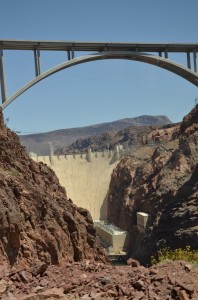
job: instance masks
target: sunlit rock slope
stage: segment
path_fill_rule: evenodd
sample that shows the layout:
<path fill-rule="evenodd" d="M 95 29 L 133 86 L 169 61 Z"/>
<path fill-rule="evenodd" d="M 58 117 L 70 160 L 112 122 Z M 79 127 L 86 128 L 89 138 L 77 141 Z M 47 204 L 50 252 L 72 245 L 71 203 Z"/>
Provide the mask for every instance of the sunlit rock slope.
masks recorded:
<path fill-rule="evenodd" d="M 5 127 L 2 114 L 0 110 L 0 264 L 11 266 L 19 266 L 30 265 L 37 260 L 49 264 L 60 264 L 64 261 L 78 261 L 84 258 L 90 259 L 105 260 L 105 257 L 100 247 L 97 245 L 95 231 L 89 212 L 74 205 L 71 200 L 67 198 L 64 188 L 60 186 L 57 178 L 52 170 L 42 163 L 36 163 L 30 159 L 24 149 L 20 144 L 18 138 L 15 134 Z"/>
<path fill-rule="evenodd" d="M 131 239 L 130 250 L 131 255 L 143 260 L 146 260 L 158 249 L 165 246 L 169 246 L 173 248 L 183 247 L 189 245 L 195 249 L 198 249 L 198 104 L 183 120 L 179 129 L 177 128 L 171 138 L 164 143 L 159 144 L 158 148 L 147 145 L 140 147 L 130 156 L 126 157 L 121 161 L 113 172 L 110 187 L 110 193 L 108 201 L 108 217 L 109 221 L 124 229 L 129 230 Z M 137 222 L 136 215 L 138 211 L 148 213 L 151 218 L 146 231 L 145 236 L 140 235 L 136 227 Z"/>

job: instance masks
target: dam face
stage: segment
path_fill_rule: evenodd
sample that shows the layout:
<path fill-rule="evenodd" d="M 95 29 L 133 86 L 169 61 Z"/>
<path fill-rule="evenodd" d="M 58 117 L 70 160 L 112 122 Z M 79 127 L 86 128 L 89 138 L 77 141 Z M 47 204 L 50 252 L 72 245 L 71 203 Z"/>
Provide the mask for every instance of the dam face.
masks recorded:
<path fill-rule="evenodd" d="M 59 179 L 61 185 L 65 187 L 68 196 L 77 206 L 85 208 L 90 212 L 94 220 L 106 220 L 107 208 L 107 200 L 110 180 L 111 178 L 111 173 L 118 163 L 122 155 L 122 150 L 117 146 L 116 151 L 108 151 L 92 153 L 90 149 L 87 154 L 80 154 L 66 155 L 54 156 L 52 152 L 50 156 L 37 156 L 34 154 L 30 154 L 31 158 L 36 161 L 45 163 L 52 169 L 53 169 Z"/>

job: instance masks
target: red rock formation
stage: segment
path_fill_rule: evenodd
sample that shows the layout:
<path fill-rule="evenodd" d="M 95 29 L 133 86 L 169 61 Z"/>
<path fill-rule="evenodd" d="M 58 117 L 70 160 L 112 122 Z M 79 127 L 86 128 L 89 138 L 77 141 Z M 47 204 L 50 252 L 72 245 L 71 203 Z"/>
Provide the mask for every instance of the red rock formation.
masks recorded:
<path fill-rule="evenodd" d="M 20 145 L 19 140 L 15 133 L 6 128 L 3 121 L 2 111 L 0 111 L 0 264 L 22 267 L 23 266 L 31 265 L 37 261 L 47 264 L 60 264 L 65 261 L 79 261 L 85 258 L 89 259 L 106 260 L 103 252 L 96 242 L 96 236 L 91 217 L 88 211 L 84 209 L 76 207 L 71 200 L 67 198 L 64 188 L 60 186 L 57 178 L 52 170 L 42 163 L 37 164 L 29 158 L 23 147 Z"/>
<path fill-rule="evenodd" d="M 0 296 L 4 300 L 9 300 L 52 299 L 59 299 L 63 300 L 74 299 L 95 300 L 103 299 L 114 300 L 112 299 L 150 300 L 161 299 L 198 300 L 198 287 L 197 283 L 198 269 L 188 263 L 181 261 L 171 262 L 167 262 L 160 265 L 147 268 L 138 265 L 132 266 L 118 266 L 114 267 L 110 265 L 106 265 L 88 260 L 72 264 L 68 263 L 59 267 L 52 265 L 42 274 L 35 274 L 30 270 L 23 270 L 6 274 L 0 282 Z"/>
<path fill-rule="evenodd" d="M 148 258 L 156 250 L 166 245 L 173 248 L 182 247 L 189 245 L 196 249 L 198 248 L 198 106 L 196 106 L 189 115 L 185 117 L 181 125 L 178 138 L 160 145 L 156 148 L 142 147 L 136 150 L 131 157 L 124 158 L 113 172 L 110 187 L 110 194 L 108 202 L 108 219 L 116 225 L 130 232 L 131 240 L 131 254 L 139 258 Z M 139 235 L 136 226 L 136 214 L 138 211 L 147 212 L 151 217 L 150 222 L 144 237 Z"/>
<path fill-rule="evenodd" d="M 0 298 L 4 300 L 57 299 L 134 299 L 165 299 L 196 300 L 198 296 L 197 278 L 198 274 L 198 269 L 185 262 L 171 262 L 148 268 L 141 266 L 134 260 L 128 260 L 128 266 L 115 267 L 103 263 L 106 259 L 100 247 L 96 244 L 94 227 L 89 214 L 85 209 L 78 208 L 67 198 L 64 190 L 59 184 L 54 172 L 42 163 L 37 164 L 28 157 L 23 147 L 19 145 L 18 137 L 4 126 L 2 114 L 0 110 L 0 259 Z M 193 131 L 193 135 L 188 133 L 186 138 L 182 135 L 179 146 L 176 140 L 154 151 L 152 147 L 147 146 L 140 149 L 132 159 L 133 165 L 129 165 L 129 158 L 125 158 L 113 175 L 114 195 L 122 197 L 112 198 L 112 203 L 120 205 L 120 211 L 112 209 L 112 218 L 127 228 L 127 222 L 134 222 L 132 215 L 140 208 L 153 212 L 154 220 L 147 236 L 153 243 L 154 238 L 152 234 L 156 234 L 156 241 L 160 241 L 160 230 L 164 228 L 167 232 L 171 226 L 167 226 L 171 220 L 177 224 L 169 234 L 173 236 L 176 231 L 181 229 L 181 238 L 185 239 L 185 234 L 189 233 L 190 241 L 193 230 L 198 225 L 195 210 L 197 203 L 197 159 L 197 132 Z M 183 218 L 182 214 L 187 212 L 191 214 L 189 218 Z M 165 177 L 166 172 L 169 176 L 174 169 L 172 177 Z M 166 188 L 170 191 L 167 198 Z M 182 219 L 185 224 L 178 224 Z M 177 189 L 179 183 L 182 189 Z M 177 181 L 171 182 L 176 177 Z M 163 217 L 167 218 L 164 223 Z"/>

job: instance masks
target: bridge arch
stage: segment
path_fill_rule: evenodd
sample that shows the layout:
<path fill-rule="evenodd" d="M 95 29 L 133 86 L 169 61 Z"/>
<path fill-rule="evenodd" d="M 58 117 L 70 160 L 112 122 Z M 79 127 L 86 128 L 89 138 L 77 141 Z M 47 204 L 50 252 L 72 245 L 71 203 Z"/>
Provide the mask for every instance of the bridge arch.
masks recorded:
<path fill-rule="evenodd" d="M 161 57 L 146 53 L 139 52 L 117 51 L 107 51 L 105 52 L 91 54 L 74 58 L 56 66 L 44 72 L 33 79 L 21 88 L 2 104 L 3 109 L 7 107 L 14 100 L 27 90 L 39 82 L 55 73 L 65 69 L 82 63 L 100 60 L 109 59 L 124 59 L 142 62 L 154 65 L 161 68 L 165 69 L 176 74 L 190 82 L 198 87 L 198 74 L 190 69 L 179 64 L 173 61 L 166 58 Z"/>

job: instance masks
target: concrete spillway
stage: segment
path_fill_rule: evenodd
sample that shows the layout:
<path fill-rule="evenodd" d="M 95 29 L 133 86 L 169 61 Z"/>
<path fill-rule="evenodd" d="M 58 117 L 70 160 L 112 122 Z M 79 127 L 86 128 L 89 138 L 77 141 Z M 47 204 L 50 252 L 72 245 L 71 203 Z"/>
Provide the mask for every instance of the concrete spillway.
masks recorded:
<path fill-rule="evenodd" d="M 89 150 L 87 154 L 82 154 L 53 156 L 52 152 L 50 156 L 42 156 L 30 155 L 36 161 L 40 161 L 47 164 L 50 168 L 54 170 L 59 180 L 61 185 L 65 187 L 68 197 L 72 199 L 74 203 L 78 206 L 88 209 L 91 214 L 93 219 L 98 220 L 106 220 L 107 206 L 107 199 L 111 174 L 118 163 L 122 155 L 122 150 L 118 146 L 115 151 L 109 151 L 93 153 Z"/>

